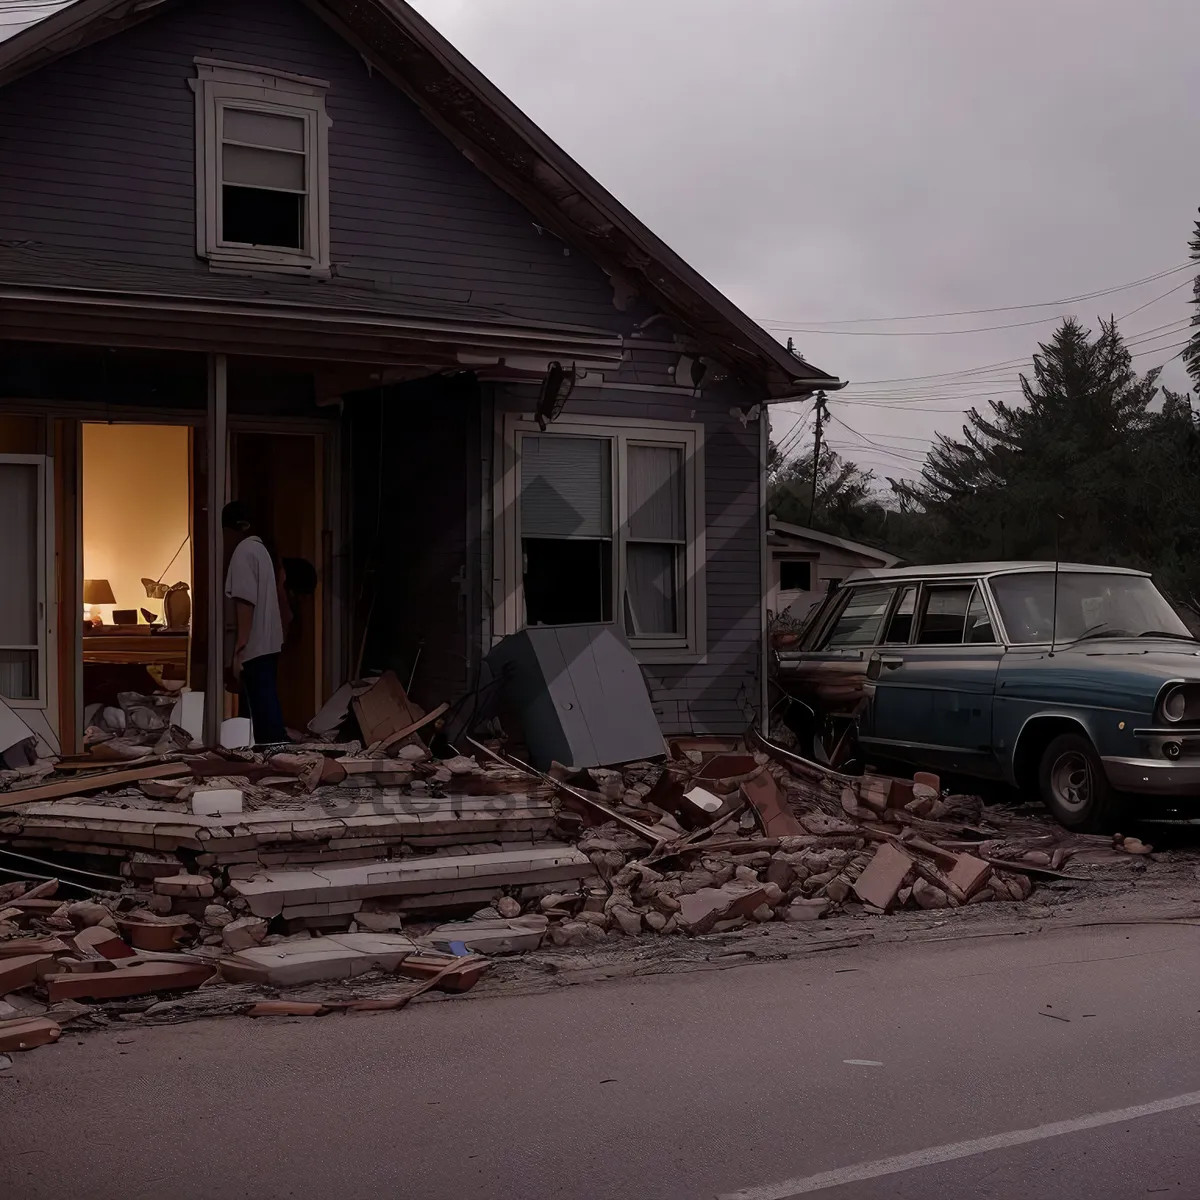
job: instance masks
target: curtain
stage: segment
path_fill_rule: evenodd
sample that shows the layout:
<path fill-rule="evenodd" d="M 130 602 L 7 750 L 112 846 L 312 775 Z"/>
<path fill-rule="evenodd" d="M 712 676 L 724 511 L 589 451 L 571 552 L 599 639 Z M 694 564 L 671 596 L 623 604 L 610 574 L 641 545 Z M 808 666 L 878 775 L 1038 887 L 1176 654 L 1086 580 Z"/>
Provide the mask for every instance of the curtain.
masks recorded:
<path fill-rule="evenodd" d="M 681 551 L 677 545 L 630 542 L 627 549 L 627 632 L 632 635 L 674 635 L 681 632 L 680 614 L 681 600 L 677 567 Z"/>
<path fill-rule="evenodd" d="M 628 542 L 626 556 L 627 580 L 627 632 L 634 635 L 675 635 L 682 632 L 680 563 L 686 542 L 683 487 L 683 453 L 680 447 L 630 444 L 627 449 Z"/>
<path fill-rule="evenodd" d="M 682 451 L 680 447 L 632 445 L 627 450 L 629 534 L 632 539 L 656 541 L 684 541 L 683 486 Z"/>

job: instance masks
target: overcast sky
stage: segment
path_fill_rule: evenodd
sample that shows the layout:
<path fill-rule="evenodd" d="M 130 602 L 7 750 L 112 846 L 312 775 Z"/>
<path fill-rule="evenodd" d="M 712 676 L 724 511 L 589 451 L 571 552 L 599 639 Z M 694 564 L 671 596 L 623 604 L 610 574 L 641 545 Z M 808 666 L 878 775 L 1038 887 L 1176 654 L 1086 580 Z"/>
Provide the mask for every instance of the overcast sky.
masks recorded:
<path fill-rule="evenodd" d="M 412 0 L 418 8 L 520 106 L 645 222 L 749 313 L 785 340 L 790 330 L 808 360 L 853 383 L 830 406 L 873 447 L 835 422 L 832 441 L 880 474 L 908 474 L 935 430 L 956 432 L 966 408 L 1015 385 L 1015 368 L 901 384 L 869 382 L 948 373 L 1029 358 L 1061 312 L 1074 312 L 1093 328 L 1098 315 L 1123 315 L 1175 287 L 1179 289 L 1121 322 L 1127 336 L 1152 331 L 1134 348 L 1142 370 L 1176 355 L 1190 296 L 1187 271 L 1079 304 L 912 322 L 839 326 L 850 334 L 801 332 L 852 319 L 1034 304 L 1115 287 L 1183 265 L 1200 198 L 1200 2 L 1183 0 Z M 946 336 L 916 336 L 919 330 L 972 329 L 1041 319 L 1040 325 Z M 775 436 L 786 441 L 796 416 L 776 409 Z M 1182 388 L 1187 378 L 1177 360 L 1163 377 Z"/>

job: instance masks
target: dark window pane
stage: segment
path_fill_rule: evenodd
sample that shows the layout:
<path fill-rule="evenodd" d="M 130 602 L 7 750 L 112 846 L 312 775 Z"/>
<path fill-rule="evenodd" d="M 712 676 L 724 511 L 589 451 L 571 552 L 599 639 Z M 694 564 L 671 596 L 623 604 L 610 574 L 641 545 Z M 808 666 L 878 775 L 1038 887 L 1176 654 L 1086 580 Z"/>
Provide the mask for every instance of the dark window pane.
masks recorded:
<path fill-rule="evenodd" d="M 895 590 L 891 587 L 879 588 L 863 588 L 853 591 L 826 644 L 827 648 L 834 649 L 843 647 L 864 646 L 875 644 L 884 616 Z"/>
<path fill-rule="evenodd" d="M 971 586 L 929 588 L 926 598 L 925 611 L 921 621 L 917 643 L 923 645 L 942 645 L 963 644 L 965 618 L 972 591 Z"/>
<path fill-rule="evenodd" d="M 980 590 L 976 588 L 973 593 L 967 616 L 965 642 L 977 644 L 990 644 L 996 641 L 994 629 Z"/>
<path fill-rule="evenodd" d="M 812 584 L 812 565 L 810 561 L 782 560 L 780 564 L 780 588 L 784 591 L 810 591 Z"/>
<path fill-rule="evenodd" d="M 304 197 L 298 194 L 232 186 L 224 186 L 223 191 L 223 242 L 303 250 L 303 225 Z"/>
<path fill-rule="evenodd" d="M 524 574 L 524 594 L 527 624 L 572 624 L 606 622 L 612 621 L 612 542 L 598 540 L 525 538 L 523 542 Z"/>
<path fill-rule="evenodd" d="M 891 644 L 906 644 L 910 641 L 912 625 L 915 612 L 916 587 L 910 586 L 905 588 L 890 622 L 885 641 Z"/>

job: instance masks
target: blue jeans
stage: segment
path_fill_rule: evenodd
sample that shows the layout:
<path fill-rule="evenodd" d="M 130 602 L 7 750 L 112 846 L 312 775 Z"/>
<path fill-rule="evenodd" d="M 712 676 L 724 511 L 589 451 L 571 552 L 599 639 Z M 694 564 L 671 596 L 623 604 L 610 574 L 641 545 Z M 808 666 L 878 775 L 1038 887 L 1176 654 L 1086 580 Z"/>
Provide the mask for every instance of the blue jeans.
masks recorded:
<path fill-rule="evenodd" d="M 286 743 L 288 738 L 279 700 L 277 678 L 278 654 L 267 654 L 245 661 L 242 667 L 242 696 L 252 723 L 254 745 Z"/>

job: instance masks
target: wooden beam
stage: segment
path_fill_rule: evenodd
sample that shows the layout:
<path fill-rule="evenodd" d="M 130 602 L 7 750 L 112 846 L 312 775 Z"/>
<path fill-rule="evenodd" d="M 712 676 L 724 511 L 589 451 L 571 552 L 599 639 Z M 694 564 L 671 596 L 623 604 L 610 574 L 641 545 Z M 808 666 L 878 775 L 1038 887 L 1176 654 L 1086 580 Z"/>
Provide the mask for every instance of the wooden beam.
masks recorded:
<path fill-rule="evenodd" d="M 175 762 L 100 772 L 94 775 L 56 781 L 51 783 L 16 789 L 0 794 L 0 809 L 37 801 L 50 800 L 105 788 L 116 787 L 146 779 L 159 779 L 192 774 L 192 765 L 182 762 Z M 114 814 L 119 813 L 120 809 L 113 809 Z"/>

